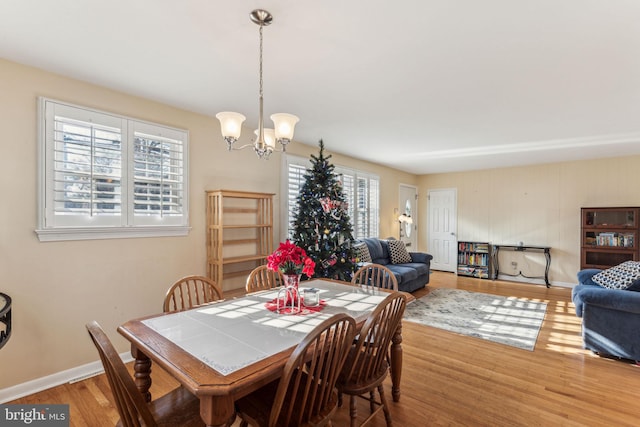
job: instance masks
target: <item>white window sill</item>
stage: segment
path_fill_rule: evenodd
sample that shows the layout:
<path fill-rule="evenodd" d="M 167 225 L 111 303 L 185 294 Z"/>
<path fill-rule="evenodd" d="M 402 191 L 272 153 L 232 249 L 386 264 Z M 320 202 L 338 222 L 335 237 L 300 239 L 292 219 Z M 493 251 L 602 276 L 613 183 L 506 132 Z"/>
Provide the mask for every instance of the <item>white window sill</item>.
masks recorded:
<path fill-rule="evenodd" d="M 94 228 L 86 227 L 68 227 L 53 229 L 36 229 L 35 231 L 38 236 L 39 241 L 43 242 L 56 241 L 83 240 L 94 240 L 124 238 L 174 237 L 179 236 L 187 236 L 190 230 L 190 226 L 142 226 L 138 227 L 99 227 Z"/>

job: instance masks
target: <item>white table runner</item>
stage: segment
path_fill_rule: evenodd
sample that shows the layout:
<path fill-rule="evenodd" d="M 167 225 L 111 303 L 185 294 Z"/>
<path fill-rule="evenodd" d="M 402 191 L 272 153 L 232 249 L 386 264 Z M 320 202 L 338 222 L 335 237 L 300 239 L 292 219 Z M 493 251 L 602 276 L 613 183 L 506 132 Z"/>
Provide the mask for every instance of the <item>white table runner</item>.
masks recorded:
<path fill-rule="evenodd" d="M 301 315 L 279 314 L 270 311 L 265 307 L 265 303 L 277 297 L 277 289 L 251 294 L 240 298 L 218 302 L 187 311 L 179 312 L 144 320 L 144 324 L 223 375 L 227 375 L 251 364 L 298 344 L 319 323 L 337 313 L 347 313 L 358 321 L 364 320 L 388 294 L 383 292 L 365 290 L 361 288 L 318 279 L 301 283 L 301 288 L 312 287 L 320 289 L 320 298 L 326 301 L 326 305 L 320 312 Z"/>

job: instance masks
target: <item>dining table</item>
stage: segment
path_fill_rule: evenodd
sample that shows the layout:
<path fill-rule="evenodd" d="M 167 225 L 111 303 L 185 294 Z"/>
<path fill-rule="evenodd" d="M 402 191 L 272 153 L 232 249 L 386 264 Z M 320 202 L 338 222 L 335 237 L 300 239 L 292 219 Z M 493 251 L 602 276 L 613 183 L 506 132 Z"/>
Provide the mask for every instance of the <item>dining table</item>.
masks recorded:
<path fill-rule="evenodd" d="M 206 426 L 224 426 L 234 413 L 234 401 L 279 378 L 287 360 L 297 345 L 315 326 L 336 313 L 346 313 L 353 317 L 360 329 L 371 313 L 388 294 L 389 290 L 353 285 L 349 283 L 326 279 L 314 279 L 300 283 L 300 291 L 311 288 L 319 294 L 320 306 L 303 308 L 299 313 L 280 314 L 274 307 L 273 302 L 283 295 L 280 288 L 251 293 L 240 297 L 214 302 L 179 312 L 158 314 L 128 321 L 117 328 L 118 332 L 131 343 L 131 352 L 134 359 L 134 378 L 136 385 L 147 401 L 151 401 L 150 387 L 152 362 L 158 365 L 200 400 L 200 414 Z M 399 401 L 402 364 L 402 335 L 401 324 L 391 341 L 390 360 L 393 401 Z"/>

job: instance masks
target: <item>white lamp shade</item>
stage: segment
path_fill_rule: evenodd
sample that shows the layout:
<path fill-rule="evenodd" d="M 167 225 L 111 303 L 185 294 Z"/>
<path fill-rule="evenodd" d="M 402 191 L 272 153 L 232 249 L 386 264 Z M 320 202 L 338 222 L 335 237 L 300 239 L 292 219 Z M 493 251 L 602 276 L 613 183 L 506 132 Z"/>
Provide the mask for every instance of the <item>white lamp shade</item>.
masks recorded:
<path fill-rule="evenodd" d="M 221 112 L 216 114 L 216 118 L 220 121 L 221 125 L 221 132 L 224 137 L 228 137 L 239 138 L 241 133 L 242 124 L 246 118 L 244 115 L 238 113 L 232 112 Z"/>
<path fill-rule="evenodd" d="M 412 217 L 409 216 L 405 214 L 403 214 L 398 217 L 398 221 L 401 222 L 412 224 L 413 222 Z"/>
<path fill-rule="evenodd" d="M 275 148 L 275 133 L 274 129 L 266 128 L 263 129 L 264 137 L 264 141 L 266 145 L 272 148 Z M 256 129 L 254 132 L 256 136 L 259 136 L 259 129 Z"/>
<path fill-rule="evenodd" d="M 296 124 L 300 119 L 296 116 L 291 114 L 283 113 L 277 113 L 270 116 L 271 120 L 274 122 L 275 132 L 275 139 L 285 139 L 289 140 L 289 141 L 293 139 L 294 129 Z"/>

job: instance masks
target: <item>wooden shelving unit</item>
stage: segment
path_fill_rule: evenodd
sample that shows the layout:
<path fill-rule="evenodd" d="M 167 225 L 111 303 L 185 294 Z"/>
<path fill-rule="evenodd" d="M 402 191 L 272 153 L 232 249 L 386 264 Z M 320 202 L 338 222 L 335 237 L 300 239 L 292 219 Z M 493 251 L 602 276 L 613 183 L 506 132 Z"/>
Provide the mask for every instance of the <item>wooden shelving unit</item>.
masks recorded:
<path fill-rule="evenodd" d="M 581 208 L 582 221 L 581 254 L 581 269 L 592 268 L 606 269 L 626 261 L 632 260 L 636 261 L 640 260 L 640 254 L 638 242 L 639 230 L 639 221 L 640 207 L 603 207 L 599 208 Z"/>
<path fill-rule="evenodd" d="M 207 275 L 226 290 L 238 288 L 244 286 L 244 281 L 252 269 L 264 263 L 267 257 L 273 250 L 273 194 L 226 190 L 206 191 L 207 202 L 206 211 L 207 237 Z"/>
<path fill-rule="evenodd" d="M 457 274 L 463 276 L 467 276 L 485 279 L 491 278 L 491 245 L 487 242 L 480 242 L 458 241 L 458 261 Z"/>

